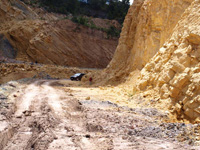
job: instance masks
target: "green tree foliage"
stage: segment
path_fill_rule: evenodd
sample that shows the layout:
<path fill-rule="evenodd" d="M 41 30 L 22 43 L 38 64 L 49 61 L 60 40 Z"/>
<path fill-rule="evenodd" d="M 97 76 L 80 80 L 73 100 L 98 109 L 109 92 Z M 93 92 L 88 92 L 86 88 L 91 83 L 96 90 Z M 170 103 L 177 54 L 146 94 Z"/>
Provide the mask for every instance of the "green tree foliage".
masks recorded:
<path fill-rule="evenodd" d="M 102 10 L 105 6 L 106 0 L 90 0 L 89 5 L 91 6 L 89 7 L 95 10 Z"/>
<path fill-rule="evenodd" d="M 75 15 L 72 19 L 73 22 L 86 26 L 90 27 L 89 26 L 89 19 L 85 17 L 81 16 L 77 17 Z"/>
<path fill-rule="evenodd" d="M 110 26 L 110 28 L 106 29 L 106 31 L 108 38 L 113 37 L 119 37 L 121 31 L 116 29 L 114 26 Z"/>
<path fill-rule="evenodd" d="M 114 37 L 119 37 L 120 35 L 121 30 L 116 28 L 117 27 L 111 26 L 108 28 L 102 28 L 95 25 L 93 21 L 89 18 L 82 16 L 77 16 L 79 17 L 74 16 L 72 19 L 72 21 L 78 24 L 79 25 L 81 25 L 89 27 L 89 28 L 103 31 L 107 33 L 107 37 L 108 39 Z"/>
<path fill-rule="evenodd" d="M 74 15 L 84 15 L 89 16 L 102 18 L 113 19 L 117 20 L 121 23 L 123 23 L 125 17 L 129 8 L 130 2 L 129 4 L 129 0 L 121 0 L 123 1 L 115 0 L 109 0 L 109 4 L 106 4 L 107 0 L 89 0 L 89 3 L 84 3 L 78 0 L 30 0 L 30 2 L 37 1 L 40 5 L 46 9 L 51 12 L 54 12 L 66 14 L 70 13 Z M 25 0 L 21 0 L 23 1 Z"/>
<path fill-rule="evenodd" d="M 130 2 L 129 4 L 129 0 L 122 0 L 122 2 L 118 0 L 110 0 L 110 4 L 108 6 L 108 19 L 115 19 L 119 21 L 121 23 L 123 23 L 125 17 L 129 8 Z"/>
<path fill-rule="evenodd" d="M 79 1 L 77 0 L 39 0 L 39 2 L 41 5 L 41 6 L 45 7 L 48 11 L 53 12 L 61 13 L 66 14 L 70 13 L 75 14 L 77 13 L 80 6 L 79 5 Z"/>

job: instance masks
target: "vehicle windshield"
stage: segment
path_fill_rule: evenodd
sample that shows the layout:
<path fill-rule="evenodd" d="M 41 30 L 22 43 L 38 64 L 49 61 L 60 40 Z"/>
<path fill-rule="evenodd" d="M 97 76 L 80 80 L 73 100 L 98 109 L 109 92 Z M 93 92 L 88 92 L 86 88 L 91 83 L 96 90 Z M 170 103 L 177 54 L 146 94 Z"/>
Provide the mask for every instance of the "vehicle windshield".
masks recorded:
<path fill-rule="evenodd" d="M 73 76 L 78 76 L 82 73 L 77 73 Z"/>

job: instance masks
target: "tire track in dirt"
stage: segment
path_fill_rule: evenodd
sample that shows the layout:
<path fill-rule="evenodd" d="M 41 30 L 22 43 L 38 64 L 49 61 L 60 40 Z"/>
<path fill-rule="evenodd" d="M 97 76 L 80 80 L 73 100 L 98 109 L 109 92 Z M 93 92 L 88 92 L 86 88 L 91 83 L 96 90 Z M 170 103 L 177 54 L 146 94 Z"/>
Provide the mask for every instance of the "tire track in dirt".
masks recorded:
<path fill-rule="evenodd" d="M 16 129 L 13 137 L 9 140 L 7 145 L 3 150 L 10 150 L 21 149 L 30 150 L 34 149 L 39 150 L 54 149 L 63 147 L 71 149 L 80 149 L 80 145 L 78 141 L 79 136 L 72 137 L 70 134 L 68 139 L 67 131 L 80 132 L 84 132 L 82 127 L 84 123 L 80 122 L 83 115 L 80 110 L 78 101 L 75 99 L 66 100 L 65 105 L 65 110 L 63 110 L 63 107 L 60 102 L 63 97 L 67 94 L 60 90 L 55 89 L 50 86 L 51 82 L 45 81 L 36 81 L 25 88 L 21 92 L 21 94 L 17 100 L 16 105 L 16 111 L 12 120 L 11 123 Z M 48 144 L 51 143 L 51 145 Z"/>
<path fill-rule="evenodd" d="M 79 101 L 72 96 L 67 92 L 58 88 L 56 88 L 52 85 L 56 85 L 57 81 L 40 80 L 30 84 L 20 90 L 20 96 L 16 98 L 16 111 L 9 121 L 10 126 L 13 128 L 13 133 L 3 142 L 8 144 L 4 144 L 2 150 L 82 150 L 146 150 L 153 149 L 155 150 L 192 149 L 192 146 L 172 140 L 166 139 L 161 135 L 162 131 L 155 131 L 159 127 L 154 118 L 129 111 L 124 110 L 116 105 L 113 105 L 112 103 L 88 101 Z M 145 130 L 153 128 L 153 131 Z"/>
<path fill-rule="evenodd" d="M 55 136 L 52 131 L 52 127 L 53 129 L 59 122 L 59 120 L 55 118 L 53 112 L 52 113 L 50 106 L 49 108 L 48 101 L 49 97 L 46 95 L 49 93 L 43 93 L 46 91 L 43 91 L 41 85 L 44 81 L 38 81 L 36 82 L 31 84 L 26 87 L 22 92 L 16 103 L 16 111 L 14 115 L 15 116 L 12 121 L 14 125 L 15 123 L 16 128 L 16 132 L 12 138 L 4 149 L 7 150 L 12 150 L 16 149 L 16 147 L 19 149 L 47 149 L 48 147 L 48 143 L 52 142 L 54 140 Z"/>

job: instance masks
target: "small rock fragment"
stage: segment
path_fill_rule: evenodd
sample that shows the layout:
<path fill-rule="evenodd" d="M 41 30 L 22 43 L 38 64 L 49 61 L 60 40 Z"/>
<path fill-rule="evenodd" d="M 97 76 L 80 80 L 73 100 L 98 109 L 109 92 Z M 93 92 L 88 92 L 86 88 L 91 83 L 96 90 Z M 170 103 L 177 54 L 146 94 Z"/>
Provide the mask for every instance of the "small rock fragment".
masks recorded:
<path fill-rule="evenodd" d="M 85 101 L 86 100 L 90 100 L 90 97 L 86 97 Z"/>

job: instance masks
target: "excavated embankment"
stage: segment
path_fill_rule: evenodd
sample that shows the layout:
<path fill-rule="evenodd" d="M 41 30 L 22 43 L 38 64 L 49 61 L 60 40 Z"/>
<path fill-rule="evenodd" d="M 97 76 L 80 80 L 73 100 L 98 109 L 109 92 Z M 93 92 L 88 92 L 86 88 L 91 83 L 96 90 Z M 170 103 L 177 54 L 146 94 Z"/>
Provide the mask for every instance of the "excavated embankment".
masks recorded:
<path fill-rule="evenodd" d="M 133 71 L 137 69 L 141 70 L 152 57 L 158 52 L 160 47 L 162 47 L 166 40 L 172 35 L 174 27 L 176 26 L 185 10 L 190 6 L 192 0 L 179 0 L 175 1 L 171 0 L 158 1 L 154 0 L 135 0 L 132 6 L 131 6 L 123 24 L 123 28 L 120 36 L 119 43 L 117 47 L 116 51 L 112 60 L 102 75 L 111 83 L 122 81 Z"/>
<path fill-rule="evenodd" d="M 0 57 L 2 56 L 23 61 L 36 62 L 46 64 L 52 64 L 69 66 L 76 67 L 99 68 L 105 68 L 111 59 L 112 57 L 118 42 L 117 38 L 108 39 L 106 32 L 79 25 L 66 18 L 66 16 L 58 16 L 48 13 L 41 9 L 39 9 L 40 11 L 32 9 L 19 0 L 1 0 L 0 3 L 0 49 Z M 93 19 L 94 24 L 100 27 L 104 28 L 106 23 L 108 27 L 113 25 L 120 29 L 120 25 L 115 21 L 97 19 Z"/>
<path fill-rule="evenodd" d="M 184 13 L 179 21 L 177 25 L 174 29 L 171 37 L 163 46 L 159 51 L 151 60 L 141 71 L 141 75 L 138 81 L 138 87 L 140 90 L 144 90 L 153 88 L 158 92 L 161 98 L 172 103 L 169 105 L 171 112 L 176 112 L 179 118 L 189 117 L 193 121 L 199 121 L 200 113 L 200 96 L 199 98 L 200 78 L 199 76 L 200 72 L 200 34 L 200 1 L 194 1 L 190 6 Z"/>
<path fill-rule="evenodd" d="M 170 110 L 170 112 L 176 114 L 178 119 L 182 119 L 186 118 L 194 122 L 199 120 L 200 116 L 199 105 L 200 105 L 199 90 L 200 84 L 199 76 L 200 70 L 199 66 L 200 34 L 200 11 L 200 0 L 167 0 L 162 1 L 150 0 L 135 0 L 126 17 L 117 49 L 111 62 L 108 66 L 102 73 L 99 80 L 99 76 L 95 76 L 97 83 L 117 84 L 125 82 L 129 79 L 133 79 L 138 84 L 132 83 L 134 90 L 134 94 L 137 90 L 142 94 L 148 93 L 150 99 L 156 97 L 161 100 L 158 104 L 163 103 L 165 104 L 165 108 Z M 137 72 L 141 71 L 138 76 L 133 72 Z M 103 77 L 105 80 L 101 81 Z"/>

